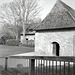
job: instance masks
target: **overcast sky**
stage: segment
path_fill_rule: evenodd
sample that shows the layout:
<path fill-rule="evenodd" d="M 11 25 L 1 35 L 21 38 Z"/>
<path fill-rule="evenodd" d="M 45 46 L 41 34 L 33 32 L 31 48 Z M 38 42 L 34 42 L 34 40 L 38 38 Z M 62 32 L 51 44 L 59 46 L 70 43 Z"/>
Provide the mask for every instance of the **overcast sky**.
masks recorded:
<path fill-rule="evenodd" d="M 49 13 L 54 4 L 55 4 L 56 0 L 40 0 L 40 5 L 42 8 L 41 14 L 40 14 L 42 19 Z M 75 0 L 61 0 L 64 2 L 74 9 L 75 9 Z M 0 0 L 0 5 L 4 3 L 14 1 L 12 0 Z"/>

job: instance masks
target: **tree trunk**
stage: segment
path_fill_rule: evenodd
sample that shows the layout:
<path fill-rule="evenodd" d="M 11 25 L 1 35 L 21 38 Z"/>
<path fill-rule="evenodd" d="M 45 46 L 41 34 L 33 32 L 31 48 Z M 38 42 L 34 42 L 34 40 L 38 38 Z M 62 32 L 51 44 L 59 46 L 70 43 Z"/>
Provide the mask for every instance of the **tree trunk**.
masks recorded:
<path fill-rule="evenodd" d="M 22 44 L 26 44 L 26 39 L 25 34 L 26 30 L 25 29 L 25 25 L 23 23 L 23 35 Z"/>
<path fill-rule="evenodd" d="M 16 40 L 19 40 L 19 36 L 18 27 L 18 23 L 15 25 L 17 25 L 16 28 Z"/>
<path fill-rule="evenodd" d="M 22 44 L 26 44 L 26 39 L 25 35 L 26 31 L 26 25 L 27 21 L 25 16 L 26 12 L 25 14 L 26 11 L 25 6 L 25 0 L 22 0 L 23 4 L 22 8 L 23 10 L 23 16 L 22 14 L 23 18 L 23 22 L 22 20 L 23 26 L 23 35 Z"/>
<path fill-rule="evenodd" d="M 17 32 L 16 36 L 16 40 L 19 40 L 19 34 Z"/>

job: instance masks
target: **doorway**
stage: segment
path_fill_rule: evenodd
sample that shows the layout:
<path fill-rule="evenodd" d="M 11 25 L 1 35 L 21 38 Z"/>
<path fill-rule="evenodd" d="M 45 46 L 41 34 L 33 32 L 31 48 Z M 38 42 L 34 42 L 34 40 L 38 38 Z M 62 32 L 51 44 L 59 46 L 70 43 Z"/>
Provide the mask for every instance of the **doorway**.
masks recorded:
<path fill-rule="evenodd" d="M 56 42 L 52 42 L 53 46 L 53 54 L 57 56 L 59 56 L 59 51 L 60 47 L 58 43 Z"/>

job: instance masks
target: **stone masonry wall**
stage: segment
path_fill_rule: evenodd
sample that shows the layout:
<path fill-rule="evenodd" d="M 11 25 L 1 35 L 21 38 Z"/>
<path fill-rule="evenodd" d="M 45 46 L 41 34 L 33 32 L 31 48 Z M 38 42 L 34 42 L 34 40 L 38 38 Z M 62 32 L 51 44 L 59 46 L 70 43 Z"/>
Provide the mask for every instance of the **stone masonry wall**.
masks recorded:
<path fill-rule="evenodd" d="M 52 42 L 56 42 L 59 43 L 60 47 L 60 51 L 59 55 L 62 56 L 71 56 L 75 55 L 75 45 L 74 47 L 75 43 L 74 41 L 75 31 L 61 31 L 59 32 L 36 32 L 35 37 L 35 52 L 39 55 L 44 55 L 53 56 L 53 52 L 52 54 L 53 50 L 53 47 Z"/>

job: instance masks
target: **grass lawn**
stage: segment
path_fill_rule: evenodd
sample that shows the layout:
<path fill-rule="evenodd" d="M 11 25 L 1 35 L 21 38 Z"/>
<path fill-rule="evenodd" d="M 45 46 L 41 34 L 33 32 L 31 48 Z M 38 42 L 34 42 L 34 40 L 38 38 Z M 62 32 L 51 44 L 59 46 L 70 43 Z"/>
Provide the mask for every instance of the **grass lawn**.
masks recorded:
<path fill-rule="evenodd" d="M 4 57 L 10 55 L 23 53 L 32 52 L 34 51 L 34 48 L 33 47 L 29 47 L 17 46 L 12 46 L 0 45 L 0 57 Z"/>

